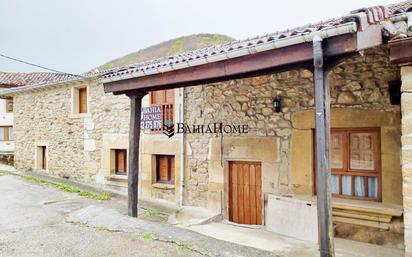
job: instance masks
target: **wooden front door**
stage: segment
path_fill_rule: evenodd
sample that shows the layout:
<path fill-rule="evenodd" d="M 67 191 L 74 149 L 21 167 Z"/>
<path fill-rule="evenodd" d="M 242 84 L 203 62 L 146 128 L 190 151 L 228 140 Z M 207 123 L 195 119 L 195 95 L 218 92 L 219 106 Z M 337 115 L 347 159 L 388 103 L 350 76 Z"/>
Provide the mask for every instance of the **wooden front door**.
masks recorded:
<path fill-rule="evenodd" d="M 243 224 L 262 225 L 262 198 L 261 175 L 261 164 L 258 162 L 234 161 L 229 162 L 229 220 L 238 223 Z"/>

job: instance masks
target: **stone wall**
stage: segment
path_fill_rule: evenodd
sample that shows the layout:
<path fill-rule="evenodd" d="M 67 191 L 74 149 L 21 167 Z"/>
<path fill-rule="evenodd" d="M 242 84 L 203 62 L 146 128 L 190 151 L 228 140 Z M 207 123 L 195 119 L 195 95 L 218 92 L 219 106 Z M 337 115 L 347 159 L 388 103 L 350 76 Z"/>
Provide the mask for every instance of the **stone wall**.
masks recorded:
<path fill-rule="evenodd" d="M 402 164 L 403 186 L 403 198 L 405 238 L 405 256 L 412 256 L 412 92 L 411 94 L 412 86 L 412 66 L 402 67 L 402 107 Z"/>
<path fill-rule="evenodd" d="M 95 81 L 91 81 L 85 84 L 64 85 L 59 88 L 21 94 L 14 96 L 15 109 L 15 126 L 14 130 L 16 145 L 16 154 L 15 158 L 16 168 L 22 171 L 35 171 L 46 172 L 51 175 L 62 177 L 88 183 L 111 184 L 127 190 L 127 179 L 112 178 L 113 173 L 112 169 L 113 163 L 111 153 L 113 149 L 128 149 L 128 143 L 130 108 L 129 98 L 123 95 L 116 96 L 104 93 L 103 86 Z M 169 200 L 177 203 L 179 195 L 175 193 L 180 185 L 180 161 L 179 138 L 177 134 L 172 140 L 160 133 L 141 133 L 141 153 L 140 192 L 143 197 Z M 156 170 L 155 164 L 152 160 L 155 154 L 162 154 L 175 155 L 175 186 L 162 188 L 162 184 L 155 186 Z M 71 98 L 75 88 L 88 86 L 88 114 L 73 114 L 72 104 L 76 102 Z M 46 171 L 40 171 L 36 166 L 36 145 L 47 145 L 48 158 L 48 166 Z M 175 121 L 179 115 L 178 107 L 179 101 L 178 89 L 176 90 L 175 101 Z M 149 103 L 147 95 L 143 100 L 143 105 L 148 107 Z"/>
<path fill-rule="evenodd" d="M 208 124 L 216 122 L 221 122 L 225 124 L 247 124 L 249 128 L 249 133 L 245 135 L 224 135 L 224 137 L 238 136 L 253 137 L 264 137 L 273 136 L 278 138 L 279 146 L 279 157 L 277 162 L 271 167 L 275 185 L 267 187 L 269 191 L 282 194 L 293 194 L 290 170 L 291 137 L 294 126 L 291 121 L 292 114 L 302 111 L 313 109 L 314 103 L 313 76 L 311 72 L 302 69 L 251 78 L 235 80 L 196 87 L 187 88 L 185 92 L 185 123 L 190 124 Z M 399 106 L 394 106 L 389 103 L 388 82 L 399 79 L 399 69 L 395 66 L 389 64 L 387 48 L 378 48 L 365 51 L 364 55 L 348 59 L 334 68 L 330 73 L 331 103 L 334 108 L 349 108 L 379 110 L 390 112 L 399 112 Z M 186 187 L 186 204 L 201 206 L 207 206 L 207 186 L 209 177 L 208 160 L 210 145 L 210 139 L 217 136 L 208 134 L 189 134 L 186 136 L 188 149 L 186 176 L 188 183 Z M 282 111 L 278 113 L 273 112 L 273 100 L 276 96 L 280 96 L 282 100 Z"/>
<path fill-rule="evenodd" d="M 28 93 L 14 96 L 14 108 L 15 120 L 14 131 L 16 144 L 15 157 L 15 165 L 17 169 L 24 171 L 36 170 L 35 163 L 35 151 L 36 145 L 47 145 L 48 164 L 47 170 L 49 174 L 85 182 L 95 182 L 95 178 L 101 167 L 101 150 L 103 133 L 128 133 L 129 109 L 128 97 L 105 94 L 102 86 L 92 81 L 86 84 L 81 84 L 66 86 L 60 88 Z M 88 86 L 88 98 L 89 114 L 72 114 L 72 87 Z"/>
<path fill-rule="evenodd" d="M 49 157 L 48 170 L 51 174 L 59 176 L 69 176 L 74 179 L 79 180 L 83 180 L 88 175 L 81 171 L 84 157 L 83 150 L 83 124 L 81 119 L 73 119 L 69 117 L 71 111 L 70 98 L 70 87 L 40 92 L 35 92 L 28 94 L 18 95 L 14 97 L 14 110 L 15 120 L 14 128 L 15 144 L 15 165 L 18 170 L 27 171 L 35 170 L 35 150 L 36 144 L 44 144 L 48 143 L 48 155 Z"/>

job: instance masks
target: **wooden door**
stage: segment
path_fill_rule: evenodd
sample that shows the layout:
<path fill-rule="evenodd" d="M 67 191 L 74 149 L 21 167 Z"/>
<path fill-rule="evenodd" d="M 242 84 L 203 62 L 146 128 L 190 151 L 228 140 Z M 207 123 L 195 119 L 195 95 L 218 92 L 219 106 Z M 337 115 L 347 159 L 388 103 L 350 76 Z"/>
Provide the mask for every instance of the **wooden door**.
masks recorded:
<path fill-rule="evenodd" d="M 261 175 L 261 164 L 258 162 L 232 161 L 234 162 L 229 162 L 229 220 L 241 224 L 262 225 L 262 198 Z"/>

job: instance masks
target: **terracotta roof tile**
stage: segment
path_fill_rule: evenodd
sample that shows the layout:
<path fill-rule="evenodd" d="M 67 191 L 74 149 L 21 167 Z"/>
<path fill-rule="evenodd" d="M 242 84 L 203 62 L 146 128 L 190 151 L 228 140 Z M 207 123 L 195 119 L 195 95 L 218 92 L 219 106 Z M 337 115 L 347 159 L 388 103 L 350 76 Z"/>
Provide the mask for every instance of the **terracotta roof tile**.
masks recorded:
<path fill-rule="evenodd" d="M 61 73 L 39 72 L 32 72 L 28 73 L 18 72 L 0 72 L 0 87 L 15 87 L 27 85 L 45 83 L 50 82 L 54 82 L 66 80 L 70 78 L 74 78 L 74 76 L 72 75 Z"/>
<path fill-rule="evenodd" d="M 177 65 L 181 63 L 213 57 L 214 55 L 228 53 L 235 50 L 251 48 L 251 47 L 268 42 L 281 40 L 290 37 L 309 34 L 313 32 L 335 27 L 341 25 L 354 21 L 353 13 L 365 12 L 367 15 L 367 22 L 370 24 L 378 23 L 386 19 L 391 16 L 403 13 L 411 10 L 412 6 L 412 1 L 410 0 L 397 4 L 393 4 L 386 7 L 381 6 L 368 8 L 359 9 L 351 13 L 351 15 L 320 22 L 282 31 L 248 39 L 230 42 L 225 44 L 187 52 L 173 56 L 166 57 L 145 62 L 115 68 L 94 73 L 93 75 L 102 74 L 104 78 L 108 78 L 118 76 L 125 75 L 136 72 L 147 72 L 158 69 L 163 67 Z"/>
<path fill-rule="evenodd" d="M 404 13 L 412 11 L 412 1 L 408 0 L 410 1 L 406 1 L 396 4 L 392 4 L 387 6 L 387 7 L 389 11 L 390 15 L 395 15 Z"/>

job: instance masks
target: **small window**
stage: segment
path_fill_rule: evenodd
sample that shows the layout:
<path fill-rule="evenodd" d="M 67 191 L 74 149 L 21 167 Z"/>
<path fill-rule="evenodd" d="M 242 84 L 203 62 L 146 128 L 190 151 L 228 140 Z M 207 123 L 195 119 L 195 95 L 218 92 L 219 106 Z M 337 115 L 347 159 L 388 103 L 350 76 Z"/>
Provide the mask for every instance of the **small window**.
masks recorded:
<path fill-rule="evenodd" d="M 116 175 L 126 175 L 127 173 L 127 151 L 123 149 L 116 149 L 114 150 L 115 160 L 114 171 Z"/>
<path fill-rule="evenodd" d="M 371 200 L 380 200 L 381 192 L 380 143 L 380 128 L 340 128 L 331 130 L 330 162 L 331 170 L 331 189 L 334 196 L 349 198 Z"/>
<path fill-rule="evenodd" d="M 166 183 L 173 184 L 175 179 L 175 159 L 173 155 L 156 155 L 156 182 L 161 183 Z"/>
<path fill-rule="evenodd" d="M 389 94 L 390 102 L 392 105 L 400 105 L 401 103 L 401 81 L 397 80 L 399 81 L 392 81 L 388 83 Z"/>
<path fill-rule="evenodd" d="M 9 113 L 13 112 L 13 99 L 6 99 L 6 112 Z"/>
<path fill-rule="evenodd" d="M 78 91 L 78 102 L 79 106 L 78 107 L 79 113 L 87 113 L 87 88 L 85 87 L 83 88 L 79 88 Z"/>
<path fill-rule="evenodd" d="M 37 146 L 37 168 L 39 169 L 46 170 L 47 168 L 47 147 L 45 146 Z"/>
<path fill-rule="evenodd" d="M 13 131 L 13 127 L 9 126 L 0 126 L 0 141 L 10 141 L 14 140 Z"/>

